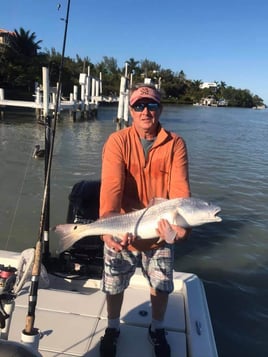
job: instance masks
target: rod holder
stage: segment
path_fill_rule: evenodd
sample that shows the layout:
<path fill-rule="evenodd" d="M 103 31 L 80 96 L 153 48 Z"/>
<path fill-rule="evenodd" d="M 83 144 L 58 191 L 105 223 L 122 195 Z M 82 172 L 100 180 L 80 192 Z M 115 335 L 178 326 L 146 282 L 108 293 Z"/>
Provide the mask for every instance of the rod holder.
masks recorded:
<path fill-rule="evenodd" d="M 31 334 L 26 333 L 26 331 L 24 330 L 22 330 L 21 335 L 21 343 L 27 346 L 33 351 L 37 353 L 37 356 L 42 356 L 38 352 L 40 336 L 41 334 L 39 329 L 35 328 L 33 328 Z"/>

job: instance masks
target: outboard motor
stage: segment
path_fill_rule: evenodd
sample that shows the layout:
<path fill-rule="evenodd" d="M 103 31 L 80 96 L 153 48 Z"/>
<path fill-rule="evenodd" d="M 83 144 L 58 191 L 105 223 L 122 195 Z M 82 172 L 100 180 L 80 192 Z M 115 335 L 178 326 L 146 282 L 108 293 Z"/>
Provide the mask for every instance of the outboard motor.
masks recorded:
<path fill-rule="evenodd" d="M 74 273 L 82 275 L 88 275 L 97 278 L 101 278 L 103 267 L 103 243 L 99 236 L 90 236 L 82 239 L 77 242 L 68 250 L 61 254 L 60 259 L 64 261 L 65 270 L 67 269 L 70 273 Z M 99 218 L 99 205 L 100 181 L 81 181 L 74 185 L 69 196 L 69 204 L 67 216 L 67 223 L 74 223 L 87 224 L 92 222 Z"/>

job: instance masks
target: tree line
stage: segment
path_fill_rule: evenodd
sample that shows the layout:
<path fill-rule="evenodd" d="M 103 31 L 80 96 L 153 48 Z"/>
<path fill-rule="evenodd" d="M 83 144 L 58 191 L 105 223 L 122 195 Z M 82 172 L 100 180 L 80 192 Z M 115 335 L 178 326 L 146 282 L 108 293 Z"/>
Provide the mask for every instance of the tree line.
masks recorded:
<path fill-rule="evenodd" d="M 7 40 L 0 44 L 0 87 L 5 89 L 6 97 L 10 99 L 29 99 L 33 94 L 36 82 L 42 83 L 42 73 L 41 68 L 44 66 L 49 68 L 50 80 L 51 86 L 55 86 L 58 80 L 61 61 L 61 53 L 57 52 L 55 48 L 49 50 L 41 51 L 40 45 L 42 40 L 37 41 L 35 32 L 26 31 L 25 29 L 21 28 L 9 33 Z M 146 59 L 137 61 L 133 57 L 126 61 L 128 68 L 128 73 L 132 73 L 134 83 L 143 82 L 145 77 L 151 78 L 156 83 L 161 82 L 161 89 L 164 94 L 164 101 L 172 103 L 185 104 L 191 104 L 199 102 L 204 97 L 212 96 L 217 100 L 223 98 L 227 101 L 229 106 L 244 107 L 253 107 L 263 105 L 263 99 L 258 96 L 253 94 L 247 89 L 238 89 L 227 85 L 224 81 L 216 82 L 216 87 L 201 89 L 202 80 L 188 80 L 183 70 L 175 72 L 170 69 L 163 69 L 160 64 Z M 82 58 L 77 54 L 75 59 L 68 57 L 64 57 L 64 67 L 62 71 L 62 91 L 64 96 L 68 96 L 73 91 L 73 85 L 79 85 L 79 73 L 87 73 L 87 68 L 90 67 L 90 75 L 94 76 L 98 79 L 100 71 L 102 73 L 103 91 L 103 95 L 108 96 L 118 96 L 119 92 L 121 76 L 125 74 L 125 68 L 119 68 L 116 58 L 105 56 L 99 63 L 93 64 L 88 57 Z"/>

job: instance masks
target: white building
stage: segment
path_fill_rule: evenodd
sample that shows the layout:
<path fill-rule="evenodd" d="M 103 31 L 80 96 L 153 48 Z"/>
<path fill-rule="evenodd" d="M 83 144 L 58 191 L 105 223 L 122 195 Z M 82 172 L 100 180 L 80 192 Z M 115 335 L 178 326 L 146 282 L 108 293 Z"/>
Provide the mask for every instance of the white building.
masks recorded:
<path fill-rule="evenodd" d="M 214 82 L 206 82 L 202 83 L 199 87 L 201 88 L 199 89 L 210 88 L 216 88 L 217 86 L 218 85 Z"/>
<path fill-rule="evenodd" d="M 13 34 L 14 36 L 14 32 L 12 32 L 2 29 L 0 29 L 0 44 L 9 44 L 10 38 Z"/>

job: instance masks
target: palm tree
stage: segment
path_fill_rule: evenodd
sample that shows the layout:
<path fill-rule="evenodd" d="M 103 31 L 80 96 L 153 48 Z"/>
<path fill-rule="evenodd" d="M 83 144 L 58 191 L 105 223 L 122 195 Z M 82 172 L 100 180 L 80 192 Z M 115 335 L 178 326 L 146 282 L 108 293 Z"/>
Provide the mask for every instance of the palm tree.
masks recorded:
<path fill-rule="evenodd" d="M 185 82 L 186 78 L 186 76 L 183 70 L 181 70 L 178 75 L 178 79 L 183 82 Z"/>
<path fill-rule="evenodd" d="M 11 32 L 9 38 L 4 55 L 7 65 L 5 69 L 5 73 L 3 75 L 3 79 L 13 87 L 17 87 L 15 86 L 26 88 L 31 93 L 34 89 L 34 84 L 36 81 L 40 82 L 40 61 L 45 59 L 41 56 L 39 59 L 39 55 L 37 52 L 40 48 L 39 44 L 43 41 L 36 41 L 36 36 L 34 32 L 27 31 L 22 28 L 18 30 L 14 30 L 14 32 Z"/>
<path fill-rule="evenodd" d="M 128 64 L 129 73 L 135 74 L 135 75 L 140 72 L 139 61 L 135 61 L 135 59 L 134 58 L 130 58 L 126 63 Z"/>
<path fill-rule="evenodd" d="M 200 89 L 200 85 L 203 83 L 202 80 L 192 80 L 191 85 L 192 88 L 196 90 L 199 90 Z"/>
<path fill-rule="evenodd" d="M 37 55 L 37 51 L 41 48 L 39 45 L 42 41 L 40 40 L 36 42 L 36 37 L 35 32 L 31 33 L 30 34 L 30 30 L 26 31 L 22 28 L 20 28 L 18 32 L 15 28 L 13 35 L 10 36 L 10 46 L 15 55 L 22 55 L 26 57 L 33 57 Z"/>

